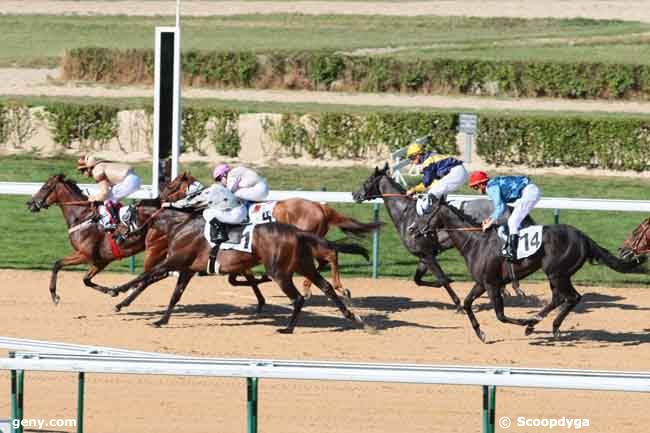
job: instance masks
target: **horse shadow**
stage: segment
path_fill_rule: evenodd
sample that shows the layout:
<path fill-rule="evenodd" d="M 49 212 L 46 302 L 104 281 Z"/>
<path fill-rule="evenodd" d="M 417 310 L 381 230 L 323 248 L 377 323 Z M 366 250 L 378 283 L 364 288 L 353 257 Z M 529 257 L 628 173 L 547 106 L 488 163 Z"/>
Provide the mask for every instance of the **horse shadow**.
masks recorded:
<path fill-rule="evenodd" d="M 173 312 L 169 327 L 195 327 L 195 324 L 174 325 L 174 320 L 180 317 L 188 319 L 221 319 L 218 323 L 207 323 L 199 326 L 230 326 L 261 325 L 278 328 L 286 327 L 293 310 L 292 305 L 266 304 L 261 314 L 256 312 L 256 305 L 245 307 L 218 303 L 220 304 L 207 304 L 177 305 Z M 338 310 L 326 296 L 313 296 L 306 301 L 298 321 L 298 328 L 307 328 L 330 332 L 342 332 L 355 330 L 360 328 L 341 316 Z M 424 329 L 449 329 L 453 327 L 438 327 L 402 320 L 390 319 L 387 313 L 401 311 L 402 308 L 388 308 L 389 303 L 385 300 L 381 302 L 371 301 L 363 306 L 358 304 L 359 300 L 355 299 L 350 306 L 366 323 L 376 330 L 384 330 L 403 327 L 412 327 Z M 161 317 L 165 310 L 155 311 L 125 311 L 118 313 L 127 320 L 152 320 Z M 372 309 L 371 305 L 383 305 L 390 311 L 376 313 L 372 312 L 366 313 L 358 309 Z M 328 307 L 332 310 L 324 314 L 309 311 L 309 307 Z M 407 306 L 408 297 L 401 301 Z"/>
<path fill-rule="evenodd" d="M 627 299 L 622 296 L 615 296 L 599 293 L 591 292 L 584 294 L 581 301 L 573 311 L 579 314 L 587 313 L 597 309 L 606 308 L 615 308 L 623 310 L 644 311 L 650 311 L 650 307 L 646 307 L 619 302 Z"/>
<path fill-rule="evenodd" d="M 550 346 L 575 347 L 582 344 L 591 343 L 603 343 L 602 346 L 613 343 L 618 343 L 624 346 L 635 346 L 650 343 L 650 329 L 645 329 L 640 332 L 612 332 L 604 330 L 582 329 L 571 329 L 566 331 L 562 331 L 560 337 L 554 337 L 551 332 L 541 331 L 535 331 L 533 335 L 537 337 L 528 344 L 535 346 Z"/>

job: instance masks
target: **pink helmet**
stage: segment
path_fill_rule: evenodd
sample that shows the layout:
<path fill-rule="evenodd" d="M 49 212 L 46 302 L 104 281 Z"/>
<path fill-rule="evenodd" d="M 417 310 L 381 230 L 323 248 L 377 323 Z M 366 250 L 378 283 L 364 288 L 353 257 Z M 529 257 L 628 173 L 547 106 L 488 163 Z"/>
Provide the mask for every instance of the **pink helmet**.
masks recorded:
<path fill-rule="evenodd" d="M 216 166 L 213 171 L 213 179 L 218 180 L 229 172 L 231 169 L 229 165 L 225 163 L 221 163 Z"/>

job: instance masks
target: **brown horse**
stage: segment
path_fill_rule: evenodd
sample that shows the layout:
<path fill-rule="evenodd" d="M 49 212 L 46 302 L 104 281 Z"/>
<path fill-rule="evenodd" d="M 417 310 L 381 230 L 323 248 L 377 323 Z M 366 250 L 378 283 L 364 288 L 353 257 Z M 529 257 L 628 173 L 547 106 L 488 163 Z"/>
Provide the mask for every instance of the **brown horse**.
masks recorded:
<path fill-rule="evenodd" d="M 272 215 L 277 222 L 294 225 L 299 229 L 315 234 L 320 237 L 325 237 L 331 226 L 339 227 L 346 235 L 364 236 L 380 228 L 383 223 L 364 223 L 344 215 L 327 205 L 300 198 L 292 198 L 284 200 L 277 201 Z M 190 187 L 202 187 L 190 173 L 183 173 L 167 185 L 167 200 L 172 202 L 185 197 Z M 334 289 L 349 296 L 343 287 L 338 270 L 332 262 L 332 277 Z M 306 279 L 303 283 L 304 296 L 310 297 L 310 281 Z M 319 271 L 325 262 L 319 261 Z"/>
<path fill-rule="evenodd" d="M 38 212 L 52 205 L 58 205 L 61 209 L 68 228 L 69 240 L 75 251 L 71 254 L 54 262 L 49 289 L 53 303 L 58 304 L 60 298 L 56 292 L 57 274 L 62 267 L 83 264 L 89 264 L 89 270 L 83 279 L 85 285 L 103 293 L 109 293 L 109 288 L 98 285 L 92 282 L 92 278 L 110 263 L 116 260 L 133 255 L 144 250 L 145 242 L 144 236 L 133 236 L 117 248 L 111 240 L 102 226 L 92 220 L 97 213 L 93 203 L 87 201 L 87 196 L 82 192 L 74 181 L 66 178 L 62 173 L 51 177 L 26 204 L 32 212 Z"/>
<path fill-rule="evenodd" d="M 85 285 L 103 293 L 110 293 L 110 288 L 102 286 L 92 282 L 92 278 L 104 269 L 111 262 L 137 254 L 145 249 L 145 239 L 144 235 L 131 237 L 124 243 L 117 246 L 110 238 L 110 233 L 106 232 L 102 226 L 95 221 L 96 211 L 93 203 L 87 201 L 87 197 L 79 188 L 73 179 L 67 179 L 62 173 L 50 177 L 44 185 L 32 197 L 26 204 L 32 212 L 38 212 L 52 205 L 57 205 L 61 208 L 68 227 L 70 242 L 75 252 L 55 262 L 53 268 L 49 290 L 54 303 L 58 304 L 60 298 L 56 292 L 57 274 L 62 267 L 83 264 L 89 265 L 89 270 L 83 279 Z M 146 244 L 152 248 L 147 252 L 144 262 L 144 269 L 147 270 L 163 259 L 166 252 L 167 239 L 163 234 L 150 231 L 147 235 Z M 145 203 L 154 204 L 154 211 L 159 204 L 159 200 L 150 200 Z M 167 188 L 161 191 L 161 199 L 166 199 Z"/>
<path fill-rule="evenodd" d="M 300 273 L 319 287 L 335 304 L 347 319 L 358 324 L 363 324 L 362 320 L 349 310 L 340 299 L 332 286 L 318 271 L 315 266 L 315 259 L 336 263 L 339 252 L 362 255 L 368 257 L 366 249 L 356 244 L 338 243 L 328 241 L 316 235 L 298 230 L 295 226 L 279 223 L 267 223 L 254 226 L 251 238 L 251 253 L 232 250 L 221 250 L 218 254 L 219 272 L 223 274 L 244 274 L 257 264 L 263 264 L 268 275 L 278 284 L 285 294 L 292 302 L 294 309 L 287 327 L 278 331 L 284 333 L 292 333 L 296 324 L 305 299 L 297 290 L 292 281 L 293 273 Z M 169 242 L 166 259 L 132 281 L 114 289 L 118 293 L 134 288 L 133 292 L 116 307 L 117 311 L 131 303 L 147 286 L 165 278 L 172 270 L 180 273 L 176 287 L 170 301 L 168 308 L 161 319 L 153 324 L 159 326 L 168 323 L 172 311 L 192 277 L 198 272 L 206 271 L 209 258 L 210 245 L 203 235 L 205 223 L 201 215 L 191 214 L 171 209 L 162 211 L 148 222 L 152 229 L 167 233 Z"/>
<path fill-rule="evenodd" d="M 639 261 L 645 258 L 645 257 L 650 251 L 650 217 L 641 223 L 633 232 L 628 239 L 624 241 L 623 245 L 619 250 L 620 257 L 625 260 L 633 259 Z"/>

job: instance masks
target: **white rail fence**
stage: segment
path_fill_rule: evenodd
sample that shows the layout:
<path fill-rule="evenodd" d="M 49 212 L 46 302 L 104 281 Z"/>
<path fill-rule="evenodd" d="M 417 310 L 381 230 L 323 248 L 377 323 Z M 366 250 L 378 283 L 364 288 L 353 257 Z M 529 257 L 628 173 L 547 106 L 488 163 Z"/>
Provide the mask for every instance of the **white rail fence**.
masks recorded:
<path fill-rule="evenodd" d="M 630 372 L 587 370 L 522 368 L 509 367 L 446 365 L 387 364 L 252 359 L 230 359 L 191 357 L 90 346 L 83 346 L 39 341 L 0 338 L 0 348 L 18 350 L 11 353 L 9 358 L 0 358 L 0 369 L 12 371 L 12 420 L 21 420 L 24 408 L 24 383 L 25 371 L 74 372 L 79 374 L 77 423 L 77 430 L 83 432 L 83 406 L 85 373 L 158 375 L 246 378 L 248 388 L 248 433 L 257 432 L 258 416 L 258 385 L 260 379 L 314 380 L 395 383 L 410 384 L 474 385 L 483 387 L 483 432 L 494 433 L 495 421 L 496 387 L 516 387 L 606 391 L 650 392 L 650 372 Z"/>
<path fill-rule="evenodd" d="M 650 201 L 642 200 L 627 200 L 553 197 L 555 198 L 542 198 L 536 207 L 543 209 L 554 209 L 554 222 L 559 224 L 560 210 L 587 210 L 637 212 L 650 212 Z M 355 203 L 351 192 L 303 191 L 290 191 L 276 190 L 270 192 L 269 200 L 280 200 L 298 197 L 324 203 Z M 19 182 L 0 182 L 0 195 L 34 195 L 41 187 L 43 183 Z M 379 233 L 375 232 L 373 239 L 372 264 L 372 277 L 377 278 L 379 274 Z M 154 198 L 154 192 L 150 185 L 143 185 L 139 190 L 130 196 L 130 198 L 139 199 Z M 373 218 L 375 222 L 379 221 L 379 212 L 382 199 L 375 199 L 364 203 L 373 204 Z M 467 201 L 482 198 L 478 195 L 450 195 L 448 200 L 461 201 Z M 95 184 L 79 184 L 80 188 L 92 193 L 98 190 Z M 131 257 L 131 270 L 134 271 L 135 267 L 134 257 Z"/>

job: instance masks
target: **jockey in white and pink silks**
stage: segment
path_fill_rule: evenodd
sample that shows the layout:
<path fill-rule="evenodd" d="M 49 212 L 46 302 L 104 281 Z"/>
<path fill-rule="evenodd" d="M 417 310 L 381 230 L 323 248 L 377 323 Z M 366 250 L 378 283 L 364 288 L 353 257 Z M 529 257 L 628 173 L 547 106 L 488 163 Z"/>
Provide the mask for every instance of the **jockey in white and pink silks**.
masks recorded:
<path fill-rule="evenodd" d="M 232 168 L 227 163 L 221 163 L 215 167 L 213 174 L 214 182 L 220 182 L 236 195 L 236 197 L 249 202 L 258 202 L 266 200 L 269 192 L 268 186 L 264 178 L 251 169 L 243 166 Z"/>
<path fill-rule="evenodd" d="M 238 167 L 231 170 L 227 164 L 219 164 L 213 171 L 214 184 L 198 193 L 173 203 L 173 207 L 184 207 L 191 206 L 197 208 L 204 208 L 203 217 L 210 225 L 209 232 L 211 241 L 216 244 L 228 240 L 227 225 L 235 225 L 242 224 L 247 220 L 248 210 L 243 200 L 250 201 L 260 201 L 265 199 L 268 194 L 268 187 L 263 179 L 253 171 L 244 167 Z"/>

